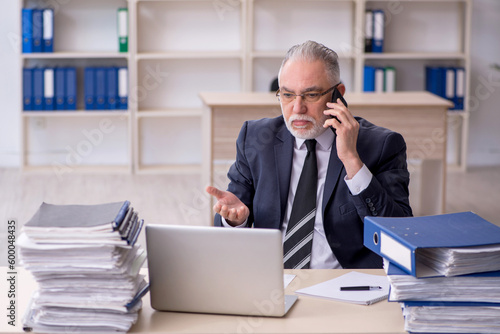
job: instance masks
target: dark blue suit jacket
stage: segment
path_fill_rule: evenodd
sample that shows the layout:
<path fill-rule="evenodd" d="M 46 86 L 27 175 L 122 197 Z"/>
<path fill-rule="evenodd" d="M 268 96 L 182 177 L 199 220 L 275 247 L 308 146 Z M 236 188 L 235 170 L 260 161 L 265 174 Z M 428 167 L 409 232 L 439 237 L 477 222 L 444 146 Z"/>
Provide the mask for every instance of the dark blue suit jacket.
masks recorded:
<path fill-rule="evenodd" d="M 412 212 L 409 203 L 409 173 L 407 169 L 405 141 L 401 135 L 384 128 L 379 127 L 361 118 L 355 118 L 361 123 L 357 143 L 358 154 L 373 175 L 372 181 L 364 191 L 356 196 L 351 195 L 344 178 L 346 173 L 342 163 L 337 156 L 335 143 L 333 142 L 326 179 L 322 207 L 324 226 L 327 239 L 334 254 L 343 268 L 381 268 L 383 259 L 363 246 L 363 220 L 365 216 L 411 216 Z M 245 122 L 237 140 L 237 159 L 228 172 L 230 183 L 227 190 L 236 195 L 250 209 L 249 226 L 279 229 L 283 221 L 286 208 L 292 165 L 294 138 L 285 126 L 283 117 Z M 221 217 L 217 214 L 214 222 L 216 226 L 221 226 Z"/>

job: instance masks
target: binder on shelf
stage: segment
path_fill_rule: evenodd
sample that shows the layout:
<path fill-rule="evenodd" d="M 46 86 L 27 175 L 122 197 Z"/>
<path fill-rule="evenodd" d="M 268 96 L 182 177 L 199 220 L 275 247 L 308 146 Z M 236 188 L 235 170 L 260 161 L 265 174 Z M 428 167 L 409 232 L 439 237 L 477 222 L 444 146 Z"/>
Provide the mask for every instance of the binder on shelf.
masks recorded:
<path fill-rule="evenodd" d="M 33 94 L 32 69 L 28 68 L 23 68 L 23 110 L 28 111 L 34 110 L 33 109 Z"/>
<path fill-rule="evenodd" d="M 375 70 L 375 82 L 374 84 L 376 93 L 383 93 L 384 91 L 384 83 L 385 71 L 383 67 L 376 67 Z"/>
<path fill-rule="evenodd" d="M 21 17 L 22 23 L 22 53 L 33 53 L 33 9 L 23 8 L 22 11 L 22 19 Z"/>
<path fill-rule="evenodd" d="M 52 68 L 45 68 L 44 71 L 44 110 L 54 110 L 54 95 L 55 97 L 54 90 L 55 78 L 54 69 Z"/>
<path fill-rule="evenodd" d="M 430 216 L 397 218 L 389 217 L 364 217 L 364 246 L 395 264 L 408 273 L 416 277 L 453 276 L 482 272 L 500 270 L 500 262 L 491 260 L 491 256 L 500 256 L 500 227 L 491 223 L 471 212 L 454 213 Z M 464 261 L 459 264 L 458 260 Z"/>
<path fill-rule="evenodd" d="M 441 67 L 431 66 L 426 66 L 425 71 L 425 89 L 430 92 L 439 96 L 440 96 L 441 91 L 441 87 L 443 86 L 441 73 L 440 68 Z"/>
<path fill-rule="evenodd" d="M 118 69 L 118 109 L 120 109 L 124 110 L 128 109 L 128 69 L 125 67 L 123 67 Z"/>
<path fill-rule="evenodd" d="M 90 67 L 86 67 L 84 71 L 84 90 L 85 110 L 94 110 L 95 108 L 95 69 Z"/>
<path fill-rule="evenodd" d="M 33 110 L 35 110 L 40 111 L 44 109 L 44 73 L 44 69 L 42 68 L 36 68 L 34 69 L 33 70 Z"/>
<path fill-rule="evenodd" d="M 53 35 L 54 31 L 53 26 L 53 9 L 49 8 L 45 8 L 47 9 L 43 9 L 43 46 L 42 51 L 45 52 L 53 52 Z"/>
<path fill-rule="evenodd" d="M 372 52 L 373 34 L 373 11 L 371 10 L 366 10 L 365 13 L 365 53 L 368 53 Z"/>
<path fill-rule="evenodd" d="M 66 96 L 66 90 L 65 69 L 63 68 L 56 68 L 55 71 L 55 101 L 56 99 L 55 108 L 57 110 L 66 110 L 65 100 Z"/>
<path fill-rule="evenodd" d="M 118 82 L 117 68 L 113 67 L 111 67 L 106 69 L 107 89 L 107 95 L 106 93 L 107 103 L 108 109 L 113 109 L 111 110 L 117 109 L 118 103 L 117 105 L 118 87 Z"/>
<path fill-rule="evenodd" d="M 95 109 L 98 110 L 102 110 L 107 109 L 106 96 L 106 69 L 104 68 L 96 68 L 95 71 Z"/>
<path fill-rule="evenodd" d="M 379 53 L 383 52 L 384 40 L 384 33 L 385 19 L 383 10 L 379 9 L 375 9 L 377 10 L 373 10 L 373 33 L 372 52 Z"/>
<path fill-rule="evenodd" d="M 118 8 L 117 15 L 117 21 L 118 25 L 117 29 L 118 33 L 119 51 L 120 52 L 128 52 L 128 9 L 126 8 Z"/>
<path fill-rule="evenodd" d="M 444 97 L 451 102 L 454 103 L 456 84 L 456 77 L 455 79 L 456 72 L 454 68 L 449 67 L 444 69 L 445 82 L 444 89 Z M 455 106 L 450 108 L 451 110 L 455 110 Z"/>
<path fill-rule="evenodd" d="M 33 9 L 32 24 L 33 46 L 33 52 L 43 52 L 43 10 L 41 9 Z"/>
<path fill-rule="evenodd" d="M 77 91 L 77 87 L 76 68 L 72 67 L 68 67 L 70 68 L 65 68 L 65 86 L 66 90 L 65 99 L 65 104 L 66 110 L 76 110 Z"/>
<path fill-rule="evenodd" d="M 374 92 L 375 90 L 375 67 L 367 65 L 365 65 L 364 68 L 363 90 L 365 92 Z"/>
<path fill-rule="evenodd" d="M 385 68 L 384 87 L 384 91 L 387 92 L 395 92 L 396 90 L 396 70 L 393 66 L 389 66 Z"/>
<path fill-rule="evenodd" d="M 465 86 L 465 69 L 462 67 L 456 67 L 455 70 L 456 85 L 455 92 L 454 100 L 453 101 L 455 105 L 455 110 L 464 110 L 464 106 Z"/>

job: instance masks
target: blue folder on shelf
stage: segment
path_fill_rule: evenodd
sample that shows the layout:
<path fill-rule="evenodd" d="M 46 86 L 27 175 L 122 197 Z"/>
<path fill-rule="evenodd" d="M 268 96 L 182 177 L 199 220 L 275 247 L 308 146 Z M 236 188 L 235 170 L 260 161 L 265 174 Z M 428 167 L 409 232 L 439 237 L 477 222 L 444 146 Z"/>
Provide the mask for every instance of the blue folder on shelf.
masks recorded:
<path fill-rule="evenodd" d="M 85 110 L 94 110 L 95 108 L 95 69 L 91 67 L 87 67 L 84 71 L 84 94 L 85 106 Z"/>
<path fill-rule="evenodd" d="M 95 71 L 95 109 L 98 110 L 102 110 L 107 109 L 106 96 L 106 69 L 104 68 L 96 68 Z"/>
<path fill-rule="evenodd" d="M 22 53 L 33 53 L 33 9 L 23 8 L 21 16 L 22 24 Z"/>
<path fill-rule="evenodd" d="M 28 111 L 34 110 L 33 109 L 33 90 L 32 69 L 28 68 L 23 68 L 23 110 Z"/>
<path fill-rule="evenodd" d="M 43 9 L 43 42 L 42 51 L 45 52 L 53 52 L 53 31 L 54 33 L 53 24 L 53 9 L 49 8 L 45 8 L 47 9 Z"/>
<path fill-rule="evenodd" d="M 42 111 L 44 108 L 44 73 L 44 69 L 42 68 L 37 68 L 33 69 L 33 110 Z"/>
<path fill-rule="evenodd" d="M 457 213 L 429 216 L 396 218 L 388 217 L 364 217 L 364 245 L 374 252 L 387 259 L 415 277 L 451 276 L 456 273 L 461 274 L 500 270 L 500 262 L 486 263 L 488 255 L 482 247 L 498 245 L 500 250 L 500 227 L 491 223 L 472 212 L 462 212 Z M 447 267 L 441 270 L 435 260 L 429 257 L 429 251 L 449 250 L 475 247 L 480 258 L 466 268 L 465 264 L 451 263 L 454 267 Z M 460 272 L 461 268 L 470 269 L 470 272 Z"/>
<path fill-rule="evenodd" d="M 33 40 L 33 52 L 43 52 L 43 10 L 41 9 L 34 9 L 32 18 L 33 20 L 32 28 Z"/>
<path fill-rule="evenodd" d="M 65 69 L 65 86 L 66 90 L 65 99 L 65 104 L 66 110 L 76 110 L 77 92 L 77 87 L 76 68 L 70 67 Z"/>
<path fill-rule="evenodd" d="M 365 65 L 364 68 L 363 89 L 364 92 L 374 92 L 375 90 L 375 67 L 373 66 Z"/>
<path fill-rule="evenodd" d="M 55 109 L 58 110 L 66 110 L 65 100 L 66 90 L 65 69 L 63 68 L 56 68 L 55 71 L 55 96 L 56 104 Z"/>
<path fill-rule="evenodd" d="M 118 103 L 117 105 L 118 87 L 118 79 L 117 68 L 113 67 L 111 67 L 106 69 L 107 87 L 107 95 L 106 93 L 107 105 L 108 109 L 113 109 L 111 110 L 117 109 Z"/>

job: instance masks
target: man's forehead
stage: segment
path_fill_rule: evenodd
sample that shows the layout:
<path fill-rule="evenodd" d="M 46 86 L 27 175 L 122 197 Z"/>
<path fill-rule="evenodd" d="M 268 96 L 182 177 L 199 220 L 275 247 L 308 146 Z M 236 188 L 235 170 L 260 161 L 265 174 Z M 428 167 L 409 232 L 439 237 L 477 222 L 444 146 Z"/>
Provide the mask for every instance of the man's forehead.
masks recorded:
<path fill-rule="evenodd" d="M 319 60 L 312 62 L 299 59 L 300 60 L 290 60 L 284 65 L 280 74 L 280 87 L 286 86 L 290 89 L 297 85 L 301 86 L 301 89 L 305 89 L 311 87 L 318 87 L 322 86 L 324 81 L 328 81 L 327 73 L 323 62 Z"/>

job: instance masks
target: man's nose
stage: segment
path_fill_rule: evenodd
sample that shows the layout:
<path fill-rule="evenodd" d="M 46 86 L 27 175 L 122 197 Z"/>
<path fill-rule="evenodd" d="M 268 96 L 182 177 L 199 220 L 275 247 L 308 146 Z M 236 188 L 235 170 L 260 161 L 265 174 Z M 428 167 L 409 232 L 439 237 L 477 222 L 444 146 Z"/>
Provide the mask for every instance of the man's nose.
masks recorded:
<path fill-rule="evenodd" d="M 302 96 L 296 96 L 296 97 L 292 103 L 293 103 L 293 112 L 296 113 L 304 113 L 306 110 L 306 108 L 304 100 Z"/>

